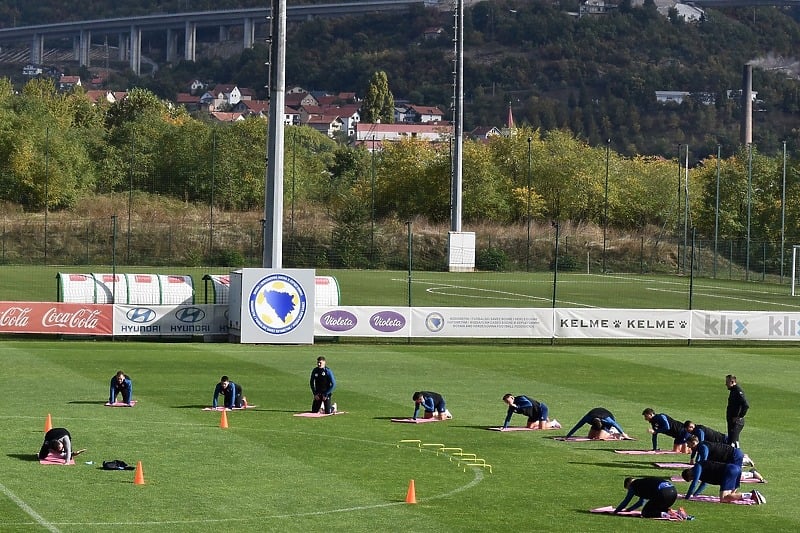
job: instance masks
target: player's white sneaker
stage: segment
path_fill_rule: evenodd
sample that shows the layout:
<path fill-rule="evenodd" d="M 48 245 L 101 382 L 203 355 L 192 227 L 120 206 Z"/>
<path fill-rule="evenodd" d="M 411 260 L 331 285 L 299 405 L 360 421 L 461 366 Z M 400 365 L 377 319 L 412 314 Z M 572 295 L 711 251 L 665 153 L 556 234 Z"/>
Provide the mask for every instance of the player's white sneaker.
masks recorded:
<path fill-rule="evenodd" d="M 332 413 L 334 413 L 334 415 L 337 411 L 337 405 L 335 402 L 332 406 Z"/>

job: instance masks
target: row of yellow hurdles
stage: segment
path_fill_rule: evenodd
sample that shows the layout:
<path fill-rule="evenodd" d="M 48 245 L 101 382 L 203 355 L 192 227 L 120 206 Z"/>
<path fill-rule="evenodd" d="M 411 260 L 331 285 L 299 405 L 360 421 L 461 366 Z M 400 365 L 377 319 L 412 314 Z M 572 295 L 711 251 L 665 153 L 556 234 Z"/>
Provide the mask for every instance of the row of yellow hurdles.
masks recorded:
<path fill-rule="evenodd" d="M 451 462 L 455 460 L 458 466 L 463 468 L 464 473 L 468 466 L 482 467 L 492 473 L 492 465 L 486 463 L 485 459 L 477 457 L 475 453 L 465 453 L 461 447 L 449 447 L 441 443 L 424 443 L 418 439 L 405 439 L 399 441 L 398 448 L 403 444 L 409 445 L 416 444 L 420 452 L 424 449 L 433 450 L 437 456 L 441 454 L 447 456 Z"/>

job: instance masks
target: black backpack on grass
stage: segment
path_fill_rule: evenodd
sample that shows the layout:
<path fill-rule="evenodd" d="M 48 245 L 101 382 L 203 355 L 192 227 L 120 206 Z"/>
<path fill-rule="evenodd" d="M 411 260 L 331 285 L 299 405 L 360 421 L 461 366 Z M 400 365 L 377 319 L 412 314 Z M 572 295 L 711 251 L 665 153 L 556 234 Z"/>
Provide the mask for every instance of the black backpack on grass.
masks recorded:
<path fill-rule="evenodd" d="M 107 470 L 134 470 L 134 467 L 127 464 L 121 460 L 112 460 L 110 461 L 103 461 L 102 465 L 102 469 Z"/>

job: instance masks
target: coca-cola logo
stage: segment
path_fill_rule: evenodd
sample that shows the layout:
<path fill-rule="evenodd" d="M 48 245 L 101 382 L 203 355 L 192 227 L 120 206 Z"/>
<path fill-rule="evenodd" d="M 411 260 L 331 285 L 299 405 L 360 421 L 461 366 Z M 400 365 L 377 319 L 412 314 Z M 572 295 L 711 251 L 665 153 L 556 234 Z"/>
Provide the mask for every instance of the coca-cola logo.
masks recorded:
<path fill-rule="evenodd" d="M 347 331 L 354 328 L 357 324 L 357 319 L 355 315 L 347 311 L 341 310 L 333 310 L 322 315 L 320 319 L 320 324 L 327 330 L 340 332 Z"/>
<path fill-rule="evenodd" d="M 30 314 L 32 308 L 28 307 L 21 307 L 15 306 L 13 307 L 9 307 L 0 311 L 0 326 L 4 326 L 23 327 L 27 326 Z"/>
<path fill-rule="evenodd" d="M 401 330 L 405 326 L 406 321 L 404 316 L 394 311 L 382 311 L 372 315 L 370 319 L 370 324 L 372 328 L 380 332 L 389 333 Z"/>
<path fill-rule="evenodd" d="M 77 310 L 72 312 L 60 311 L 56 308 L 51 308 L 42 316 L 42 326 L 48 328 L 62 328 L 91 330 L 96 329 L 101 315 L 101 311 L 83 308 Z"/>

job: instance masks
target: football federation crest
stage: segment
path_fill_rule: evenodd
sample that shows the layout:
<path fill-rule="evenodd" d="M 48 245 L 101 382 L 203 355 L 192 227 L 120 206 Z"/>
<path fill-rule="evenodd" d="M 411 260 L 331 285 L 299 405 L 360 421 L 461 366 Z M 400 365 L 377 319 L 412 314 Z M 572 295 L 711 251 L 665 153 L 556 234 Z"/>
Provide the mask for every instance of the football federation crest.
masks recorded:
<path fill-rule="evenodd" d="M 292 277 L 280 273 L 270 275 L 260 280 L 253 288 L 249 297 L 249 313 L 252 320 L 262 330 L 271 334 L 282 334 L 292 331 L 302 322 L 307 310 L 307 298 L 303 287 Z"/>

